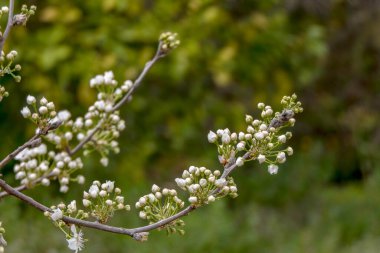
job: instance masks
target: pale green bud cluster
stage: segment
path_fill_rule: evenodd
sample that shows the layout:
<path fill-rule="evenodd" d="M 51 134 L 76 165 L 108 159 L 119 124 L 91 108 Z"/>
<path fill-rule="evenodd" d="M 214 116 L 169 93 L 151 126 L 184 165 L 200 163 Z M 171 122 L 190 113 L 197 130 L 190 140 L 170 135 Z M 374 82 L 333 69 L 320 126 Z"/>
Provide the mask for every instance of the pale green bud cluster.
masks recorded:
<path fill-rule="evenodd" d="M 0 9 L 0 19 L 4 14 L 7 15 L 9 11 L 9 10 L 8 6 L 2 6 Z"/>
<path fill-rule="evenodd" d="M 46 132 L 46 129 L 50 127 L 53 122 L 58 121 L 57 114 L 54 103 L 48 100 L 44 97 L 37 101 L 35 97 L 29 95 L 26 100 L 28 105 L 24 107 L 21 111 L 22 116 L 32 121 L 38 127 L 37 131 Z"/>
<path fill-rule="evenodd" d="M 184 202 L 177 195 L 177 191 L 173 189 L 161 188 L 156 185 L 152 185 L 152 192 L 140 198 L 138 202 L 136 202 L 135 207 L 142 210 L 139 213 L 139 218 L 148 220 L 150 224 L 154 223 L 167 218 L 175 214 L 184 207 Z M 179 228 L 186 224 L 181 220 L 176 220 L 164 226 L 168 233 L 172 233 L 177 232 L 181 234 L 185 234 L 183 230 Z"/>
<path fill-rule="evenodd" d="M 13 16 L 13 24 L 14 26 L 21 25 L 26 25 L 27 21 L 29 20 L 30 16 L 34 15 L 37 8 L 37 7 L 33 5 L 32 5 L 29 9 L 27 5 L 22 5 L 21 11 L 22 12 Z"/>
<path fill-rule="evenodd" d="M 2 222 L 0 220 L 0 252 L 4 252 L 4 247 L 8 246 L 7 245 L 7 243 L 5 239 L 4 238 L 5 230 L 2 226 Z"/>
<path fill-rule="evenodd" d="M 82 203 L 86 210 L 89 210 L 89 214 L 96 219 L 99 223 L 105 223 L 113 216 L 115 211 L 124 210 L 129 211 L 131 206 L 124 204 L 124 198 L 121 194 L 121 189 L 116 187 L 115 186 L 113 181 L 107 181 L 101 184 L 99 181 L 94 181 L 88 191 L 84 191 Z"/>
<path fill-rule="evenodd" d="M 188 200 L 191 205 L 197 206 L 201 206 L 213 202 L 217 199 L 227 196 L 238 197 L 236 185 L 231 177 L 226 178 L 221 178 L 221 172 L 218 170 L 212 171 L 204 167 L 200 167 L 190 166 L 188 170 L 184 170 L 181 178 L 176 178 L 175 181 L 180 188 L 188 192 L 189 196 Z"/>
<path fill-rule="evenodd" d="M 4 51 L 1 51 L 0 58 L 0 77 L 2 77 L 8 74 L 12 76 L 16 82 L 20 82 L 21 80 L 21 76 L 16 74 L 17 71 L 18 73 L 21 69 L 21 65 L 18 64 L 14 65 L 14 62 L 18 54 L 16 50 L 11 50 L 9 53 L 5 54 Z"/>
<path fill-rule="evenodd" d="M 43 214 L 48 217 L 53 221 L 59 226 L 65 226 L 65 223 L 61 220 L 63 216 L 74 217 L 72 218 L 82 219 L 86 219 L 89 217 L 89 213 L 84 211 L 84 210 L 78 208 L 75 199 L 68 204 L 61 203 L 55 206 L 55 205 L 50 207 L 51 211 L 53 212 L 49 212 L 47 211 Z"/>
<path fill-rule="evenodd" d="M 271 106 L 262 103 L 258 103 L 258 107 L 261 111 L 261 119 L 255 119 L 250 115 L 246 115 L 245 121 L 247 125 L 246 131 L 242 131 L 238 133 L 232 132 L 228 129 L 220 129 L 215 132 L 210 131 L 208 135 L 208 141 L 217 145 L 218 149 L 220 163 L 226 167 L 234 164 L 237 166 L 243 166 L 246 161 L 253 160 L 258 160 L 259 163 L 268 163 L 268 170 L 270 174 L 276 174 L 278 170 L 277 163 L 285 163 L 287 154 L 289 156 L 293 154 L 293 150 L 290 146 L 284 149 L 280 148 L 292 137 L 292 132 L 282 132 L 284 127 L 294 126 L 295 121 L 294 117 L 296 113 L 302 112 L 301 102 L 297 101 L 297 97 L 294 93 L 292 96 L 284 96 L 281 102 L 283 108 L 281 112 L 274 112 Z M 243 157 L 248 151 L 249 157 Z"/>
<path fill-rule="evenodd" d="M 159 40 L 160 44 L 159 53 L 160 56 L 164 56 L 168 54 L 171 51 L 176 48 L 180 45 L 180 41 L 177 38 L 177 33 L 167 32 L 165 32 L 160 35 Z"/>
<path fill-rule="evenodd" d="M 0 85 L 0 102 L 2 101 L 4 97 L 8 97 L 9 95 L 10 94 L 6 91 L 4 86 Z"/>

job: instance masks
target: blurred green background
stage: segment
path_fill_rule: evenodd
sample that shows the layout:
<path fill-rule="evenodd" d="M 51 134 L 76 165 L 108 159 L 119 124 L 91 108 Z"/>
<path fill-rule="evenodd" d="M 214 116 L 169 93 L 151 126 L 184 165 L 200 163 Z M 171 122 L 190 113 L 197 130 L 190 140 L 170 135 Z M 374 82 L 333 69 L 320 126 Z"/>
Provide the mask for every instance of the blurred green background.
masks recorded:
<path fill-rule="evenodd" d="M 100 167 L 97 156 L 85 158 L 86 168 L 83 172 L 87 178 L 86 186 L 73 187 L 69 195 L 59 194 L 57 184 L 49 188 L 40 187 L 27 193 L 48 205 L 62 201 L 79 200 L 94 178 L 115 180 L 133 207 L 139 196 L 148 193 L 152 184 L 172 187 L 174 178 L 191 165 L 219 168 L 215 147 L 206 141 L 208 130 L 228 127 L 236 132 L 245 128 L 244 114 L 259 115 L 256 104 L 261 101 L 278 108 L 282 96 L 297 93 L 304 105 L 304 113 L 298 117 L 291 144 L 296 151 L 276 176 L 270 176 L 265 167 L 251 162 L 234 173 L 240 196 L 236 199 L 226 199 L 201 209 L 184 219 L 187 224 L 185 237 L 154 231 L 147 243 L 138 243 L 126 237 L 86 229 L 86 252 L 314 252 L 355 252 L 378 253 L 380 248 L 380 113 L 380 0 L 263 0 L 193 0 L 185 1 L 143 0 L 25 1 L 37 5 L 38 11 L 25 28 L 16 27 L 5 47 L 17 49 L 22 67 L 22 84 L 14 84 L 10 77 L 3 80 L 11 95 L 0 104 L 1 157 L 5 155 L 30 137 L 34 132 L 33 124 L 23 120 L 19 112 L 25 102 L 25 95 L 31 94 L 53 100 L 59 109 L 69 109 L 74 116 L 82 115 L 95 98 L 95 93 L 87 86 L 91 77 L 112 68 L 119 80 L 134 79 L 155 51 L 159 34 L 164 31 L 178 31 L 181 41 L 179 48 L 155 65 L 135 94 L 134 100 L 121 111 L 128 127 L 120 138 L 121 154 L 112 156 L 109 168 Z M 69 252 L 63 234 L 34 209 L 12 198 L 0 202 L 0 219 L 7 230 L 8 252 Z M 128 227 L 143 225 L 134 208 L 130 213 L 116 215 L 111 224 Z M 14 185 L 11 163 L 3 172 Z"/>

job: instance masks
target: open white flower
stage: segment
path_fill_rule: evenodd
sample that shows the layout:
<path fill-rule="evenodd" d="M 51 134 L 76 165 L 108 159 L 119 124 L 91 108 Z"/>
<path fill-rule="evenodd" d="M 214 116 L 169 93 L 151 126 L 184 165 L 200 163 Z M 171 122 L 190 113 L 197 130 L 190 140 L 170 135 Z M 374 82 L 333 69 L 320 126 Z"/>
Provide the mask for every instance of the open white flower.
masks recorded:
<path fill-rule="evenodd" d="M 67 239 L 69 249 L 75 251 L 75 253 L 82 250 L 84 247 L 84 243 L 83 234 L 81 230 L 79 230 L 79 233 L 78 233 L 75 225 L 71 225 L 71 227 L 72 237 L 69 239 Z"/>
<path fill-rule="evenodd" d="M 54 209 L 52 214 L 50 215 L 52 216 L 50 216 L 53 221 L 56 221 L 62 218 L 63 216 L 63 215 L 62 211 L 58 208 L 56 209 Z"/>

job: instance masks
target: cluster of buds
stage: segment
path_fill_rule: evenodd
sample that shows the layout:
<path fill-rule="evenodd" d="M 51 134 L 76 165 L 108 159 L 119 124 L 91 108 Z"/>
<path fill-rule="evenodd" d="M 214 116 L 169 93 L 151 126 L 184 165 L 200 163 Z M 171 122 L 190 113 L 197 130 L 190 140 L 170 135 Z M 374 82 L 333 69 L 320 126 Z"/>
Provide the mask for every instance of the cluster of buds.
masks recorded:
<path fill-rule="evenodd" d="M 114 75 L 112 71 L 107 71 L 102 75 L 97 75 L 90 80 L 90 88 L 96 88 L 98 92 L 97 99 L 94 105 L 100 112 L 109 112 L 113 110 L 114 104 L 128 92 L 133 87 L 133 83 L 131 80 L 127 80 L 121 85 L 114 79 Z"/>
<path fill-rule="evenodd" d="M 4 97 L 8 97 L 9 95 L 9 93 L 5 90 L 4 86 L 1 86 L 0 84 L 0 102 L 2 101 Z"/>
<path fill-rule="evenodd" d="M 172 216 L 184 207 L 184 202 L 177 195 L 177 191 L 173 189 L 161 188 L 156 185 L 152 185 L 151 193 L 141 197 L 137 203 L 136 201 L 135 207 L 138 209 L 142 209 L 139 213 L 139 218 L 148 220 L 150 224 L 154 223 Z M 184 231 L 180 228 L 186 224 L 181 220 L 178 219 L 164 226 L 168 234 L 177 232 L 184 235 Z"/>
<path fill-rule="evenodd" d="M 102 155 L 101 163 L 105 166 L 107 166 L 108 162 L 107 156 L 110 151 L 117 153 L 119 152 L 119 145 L 116 140 L 119 136 L 121 131 L 125 129 L 125 121 L 120 118 L 119 111 L 113 109 L 114 107 L 119 100 L 133 87 L 132 81 L 128 80 L 121 85 L 115 80 L 112 71 L 104 72 L 104 75 L 98 75 L 90 80 L 90 86 L 95 88 L 98 90 L 97 101 L 91 106 L 90 106 L 88 111 L 83 117 L 79 117 L 72 123 L 72 131 L 75 133 L 77 141 L 81 141 L 87 136 L 101 123 L 102 131 L 97 133 L 92 137 L 92 141 L 87 143 L 85 146 L 86 150 L 85 154 L 95 150 Z"/>
<path fill-rule="evenodd" d="M 113 216 L 114 212 L 118 210 L 124 210 L 129 211 L 131 206 L 124 204 L 124 198 L 121 194 L 120 188 L 115 187 L 113 181 L 107 181 L 101 184 L 99 181 L 94 181 L 88 191 L 84 191 L 82 203 L 85 208 L 90 210 L 89 212 L 92 217 L 96 218 L 97 221 L 101 223 L 106 223 L 109 218 Z"/>
<path fill-rule="evenodd" d="M 167 32 L 160 34 L 159 40 L 160 44 L 159 53 L 160 56 L 164 56 L 166 55 L 172 50 L 179 46 L 180 42 L 177 38 L 177 33 Z"/>
<path fill-rule="evenodd" d="M 2 6 L 0 9 L 0 18 L 1 18 L 3 14 L 7 14 L 9 11 L 9 10 L 8 6 Z"/>
<path fill-rule="evenodd" d="M 28 95 L 26 101 L 28 105 L 24 107 L 21 111 L 22 116 L 25 118 L 29 119 L 35 124 L 38 126 L 39 131 L 45 131 L 43 130 L 49 128 L 52 122 L 52 119 L 56 117 L 57 116 L 57 112 L 55 111 L 55 107 L 54 103 L 49 101 L 44 97 L 37 101 L 35 97 L 30 95 Z"/>
<path fill-rule="evenodd" d="M 13 64 L 14 61 L 18 54 L 17 51 L 13 50 L 12 49 L 9 53 L 5 54 L 4 51 L 1 51 L 0 58 L 0 77 L 4 76 L 4 75 L 8 74 L 12 76 L 16 82 L 20 82 L 21 80 L 21 76 L 14 73 L 21 70 L 21 65 L 18 64 L 14 65 Z"/>
<path fill-rule="evenodd" d="M 30 6 L 30 8 L 29 9 L 27 5 L 22 5 L 21 11 L 22 12 L 13 16 L 13 26 L 22 25 L 26 25 L 27 22 L 30 17 L 30 16 L 34 15 L 37 8 L 35 5 Z"/>
<path fill-rule="evenodd" d="M 73 200 L 67 205 L 63 203 L 61 203 L 56 206 L 52 206 L 49 208 L 53 211 L 51 212 L 47 211 L 43 214 L 48 217 L 53 221 L 57 223 L 57 225 L 65 225 L 65 223 L 60 220 L 64 217 L 62 216 L 74 217 L 80 219 L 88 219 L 89 215 L 88 213 L 81 209 L 77 209 L 77 204 L 75 200 Z"/>
<path fill-rule="evenodd" d="M 236 185 L 231 177 L 225 178 L 221 178 L 221 172 L 218 170 L 212 171 L 204 167 L 200 167 L 190 166 L 188 170 L 184 170 L 181 178 L 176 178 L 175 181 L 180 188 L 188 192 L 190 196 L 188 199 L 191 205 L 199 206 L 213 202 L 217 199 L 224 197 L 228 195 L 234 198 L 238 196 L 237 191 Z"/>
<path fill-rule="evenodd" d="M 7 244 L 6 240 L 5 240 L 3 235 L 5 234 L 5 230 L 2 226 L 2 222 L 0 220 L 0 252 L 4 252 L 4 247 L 8 246 L 7 245 Z"/>
<path fill-rule="evenodd" d="M 73 159 L 64 152 L 56 153 L 53 151 L 48 152 L 46 144 L 40 144 L 39 146 L 32 148 L 26 148 L 14 158 L 20 162 L 14 166 L 15 176 L 16 180 L 20 180 L 21 184 L 31 187 L 39 183 L 45 186 L 50 186 L 50 179 L 57 178 L 60 184 L 60 191 L 64 193 L 68 191 L 68 185 L 70 181 L 76 181 L 80 184 L 84 184 L 84 177 L 80 175 L 73 179 L 70 178 L 70 175 L 84 166 L 80 158 Z"/>
<path fill-rule="evenodd" d="M 284 149 L 279 148 L 288 141 L 292 136 L 291 132 L 280 133 L 282 129 L 289 126 L 294 126 L 295 120 L 294 115 L 303 111 L 301 104 L 297 99 L 297 97 L 294 93 L 292 96 L 286 96 L 282 98 L 283 111 L 274 113 L 272 107 L 262 103 L 258 103 L 258 107 L 261 111 L 261 120 L 255 119 L 250 115 L 246 115 L 245 121 L 248 125 L 245 132 L 231 133 L 229 129 L 220 129 L 215 132 L 210 131 L 208 135 L 208 142 L 217 144 L 220 163 L 225 166 L 235 165 L 240 166 L 244 165 L 245 161 L 252 160 L 258 160 L 259 163 L 267 163 L 269 174 L 276 174 L 278 171 L 278 163 L 285 163 L 287 154 L 289 156 L 293 154 L 293 150 L 290 146 Z M 249 157 L 244 157 L 244 154 L 248 152 Z"/>

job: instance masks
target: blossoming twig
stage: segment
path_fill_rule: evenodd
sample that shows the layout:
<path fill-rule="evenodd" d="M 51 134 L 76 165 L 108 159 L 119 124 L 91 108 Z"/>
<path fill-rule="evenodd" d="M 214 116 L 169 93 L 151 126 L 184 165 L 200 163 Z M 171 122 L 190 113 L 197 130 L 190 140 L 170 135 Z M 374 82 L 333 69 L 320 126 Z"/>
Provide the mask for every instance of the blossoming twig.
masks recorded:
<path fill-rule="evenodd" d="M 192 211 L 196 208 L 191 205 L 184 209 L 180 212 L 166 219 L 160 221 L 156 223 L 141 227 L 131 229 L 111 226 L 99 223 L 100 222 L 93 222 L 74 218 L 66 216 L 62 216 L 61 220 L 68 224 L 75 224 L 81 226 L 114 233 L 128 235 L 132 237 L 138 233 L 150 231 L 161 227 L 177 219 L 186 215 Z M 14 196 L 27 203 L 31 205 L 35 208 L 42 212 L 48 212 L 53 213 L 53 210 L 44 205 L 30 197 L 18 191 L 11 186 L 7 184 L 4 180 L 0 179 L 0 187 L 9 194 Z"/>
<path fill-rule="evenodd" d="M 133 84 L 133 85 L 125 96 L 113 107 L 109 113 L 111 113 L 117 110 L 128 101 L 135 89 L 139 86 L 146 75 L 151 68 L 160 58 L 164 57 L 160 51 L 160 50 L 162 43 L 160 42 L 156 53 L 152 60 L 151 60 L 145 64 L 145 66 L 143 70 Z M 103 119 L 98 122 L 98 123 L 95 128 L 91 131 L 91 133 L 86 136 L 81 142 L 77 144 L 77 146 L 72 149 L 67 148 L 68 154 L 72 155 L 79 151 L 84 145 L 90 141 L 91 141 L 92 137 L 101 129 L 103 122 L 104 124 L 104 119 Z"/>

